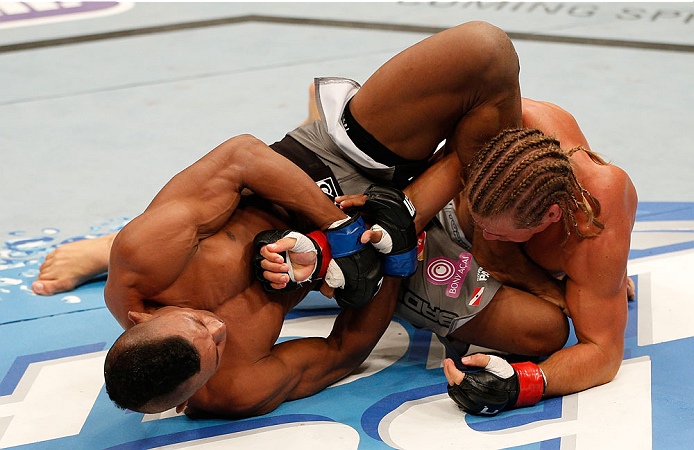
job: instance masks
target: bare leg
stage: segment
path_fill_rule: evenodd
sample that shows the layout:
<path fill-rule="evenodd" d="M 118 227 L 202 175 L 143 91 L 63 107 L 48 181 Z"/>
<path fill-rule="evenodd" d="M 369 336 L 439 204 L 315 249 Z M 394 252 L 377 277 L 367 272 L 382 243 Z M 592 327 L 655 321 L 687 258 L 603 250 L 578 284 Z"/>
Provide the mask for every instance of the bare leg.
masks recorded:
<path fill-rule="evenodd" d="M 635 285 L 633 281 L 630 277 L 627 277 L 627 299 L 630 301 L 634 300 L 636 296 L 636 290 Z"/>
<path fill-rule="evenodd" d="M 518 81 L 519 65 L 516 53 L 508 36 L 496 27 L 482 22 L 471 22 L 441 32 L 424 40 L 405 50 L 380 67 L 363 85 L 351 101 L 351 111 L 356 121 L 390 150 L 407 159 L 421 159 L 427 157 L 442 140 L 446 139 L 449 146 L 456 151 L 463 165 L 467 165 L 476 151 L 485 143 L 504 129 L 522 126 L 520 87 Z"/>
<path fill-rule="evenodd" d="M 309 114 L 306 120 L 300 124 L 301 126 L 312 123 L 316 120 L 320 120 L 320 116 L 317 105 L 315 97 L 315 84 L 311 83 L 309 90 L 308 110 Z"/>
<path fill-rule="evenodd" d="M 488 306 L 483 309 L 478 315 L 453 333 L 451 337 L 467 343 L 520 355 L 533 356 L 546 356 L 558 351 L 565 345 L 569 331 L 568 319 L 558 307 L 529 293 L 503 285 Z"/>
<path fill-rule="evenodd" d="M 49 254 L 40 268 L 40 273 L 38 277 L 32 284 L 32 288 L 35 293 L 41 295 L 51 295 L 61 292 L 70 291 L 94 277 L 107 272 L 111 246 L 117 233 L 93 239 L 89 239 L 73 242 L 59 247 Z"/>

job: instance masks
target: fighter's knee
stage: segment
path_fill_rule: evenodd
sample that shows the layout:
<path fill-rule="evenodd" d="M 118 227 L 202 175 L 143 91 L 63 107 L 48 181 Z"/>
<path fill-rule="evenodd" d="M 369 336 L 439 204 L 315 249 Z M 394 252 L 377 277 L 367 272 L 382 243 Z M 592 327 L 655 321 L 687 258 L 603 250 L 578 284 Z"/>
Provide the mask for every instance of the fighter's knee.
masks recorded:
<path fill-rule="evenodd" d="M 257 138 L 249 134 L 242 134 L 231 138 L 224 142 L 216 149 L 214 151 L 222 152 L 230 163 L 235 161 L 242 162 L 247 161 L 251 158 L 256 157 L 255 153 L 259 148 L 260 145 L 264 146 L 264 144 Z"/>
<path fill-rule="evenodd" d="M 503 30 L 486 22 L 478 21 L 464 23 L 454 29 L 459 34 L 459 38 L 469 46 L 471 43 L 485 68 L 479 72 L 492 81 L 496 80 L 504 82 L 517 83 L 520 66 L 517 54 L 510 38 Z"/>
<path fill-rule="evenodd" d="M 258 144 L 260 142 L 257 138 L 250 134 L 243 134 L 230 138 L 224 143 L 229 146 L 233 146 L 237 148 L 244 148 L 251 147 Z"/>
<path fill-rule="evenodd" d="M 483 48 L 480 48 L 493 57 L 499 57 L 510 58 L 517 61 L 517 56 L 511 40 L 507 34 L 500 28 L 486 22 L 480 21 L 474 21 L 463 25 L 468 27 L 470 34 L 476 39 L 475 43 Z"/>

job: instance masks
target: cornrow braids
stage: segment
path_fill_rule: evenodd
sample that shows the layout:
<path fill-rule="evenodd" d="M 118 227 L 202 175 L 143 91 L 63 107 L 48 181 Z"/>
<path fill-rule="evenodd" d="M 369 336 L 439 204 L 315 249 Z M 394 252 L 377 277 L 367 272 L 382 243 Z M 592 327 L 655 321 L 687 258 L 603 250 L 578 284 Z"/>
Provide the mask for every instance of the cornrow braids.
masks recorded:
<path fill-rule="evenodd" d="M 606 162 L 599 154 L 580 145 L 567 150 L 567 155 L 570 157 L 576 152 L 580 150 L 584 151 L 594 162 L 600 165 L 608 165 L 611 163 Z"/>
<path fill-rule="evenodd" d="M 542 167 L 535 169 L 527 176 L 519 182 L 516 182 L 517 186 L 508 194 L 504 202 L 501 204 L 499 209 L 503 211 L 509 210 L 514 204 L 518 204 L 517 211 L 527 211 L 527 207 L 533 200 L 533 198 L 525 197 L 525 201 L 520 199 L 532 185 L 536 185 L 543 180 L 561 179 L 567 175 L 570 169 L 563 165 L 554 163 L 550 163 Z M 535 220 L 529 217 L 525 222 L 534 224 Z M 544 211 L 538 213 L 541 221 Z M 538 189 L 536 186 L 532 189 Z"/>
<path fill-rule="evenodd" d="M 505 130 L 491 140 L 477 153 L 468 167 L 467 197 L 472 212 L 485 218 L 513 210 L 515 225 L 520 228 L 531 228 L 540 224 L 551 205 L 556 204 L 562 209 L 567 240 L 570 235 L 572 227 L 581 238 L 597 236 L 597 234 L 586 235 L 579 230 L 575 212 L 578 208 L 587 215 L 589 222 L 603 230 L 605 225 L 596 218 L 600 215 L 600 203 L 577 180 L 569 158 L 575 151 L 584 150 L 597 164 L 608 164 L 595 153 L 579 146 L 566 152 L 561 149 L 559 141 L 546 135 L 537 129 L 520 128 Z"/>
<path fill-rule="evenodd" d="M 513 129 L 502 132 L 490 141 L 477 153 L 477 157 L 471 162 L 471 167 L 475 167 L 484 164 L 480 170 L 480 174 L 487 174 L 490 168 L 498 158 L 499 156 L 504 154 L 512 144 L 518 140 L 521 140 L 540 132 L 539 130 L 529 129 Z M 485 191 L 488 187 L 495 174 L 489 176 L 490 182 L 474 190 L 471 194 L 477 196 L 477 190 Z M 475 189 L 475 184 L 472 188 Z"/>
<path fill-rule="evenodd" d="M 552 158 L 561 158 L 561 153 L 553 149 L 543 149 L 526 158 L 519 163 L 505 176 L 499 181 L 498 186 L 487 201 L 487 209 L 483 214 L 489 214 L 495 212 L 491 210 L 492 205 L 501 210 L 505 210 L 513 203 L 536 178 L 546 173 L 554 172 L 560 174 L 566 174 L 568 170 L 566 166 L 549 160 Z M 523 178 L 518 184 L 518 178 L 520 174 L 536 161 L 543 158 L 548 159 L 547 164 L 532 169 L 531 173 Z M 525 147 L 530 150 L 536 148 L 544 143 L 543 141 L 538 141 Z M 497 204 L 497 200 L 503 194 L 507 194 L 504 200 Z M 514 182 L 518 185 L 510 193 L 509 189 Z"/>

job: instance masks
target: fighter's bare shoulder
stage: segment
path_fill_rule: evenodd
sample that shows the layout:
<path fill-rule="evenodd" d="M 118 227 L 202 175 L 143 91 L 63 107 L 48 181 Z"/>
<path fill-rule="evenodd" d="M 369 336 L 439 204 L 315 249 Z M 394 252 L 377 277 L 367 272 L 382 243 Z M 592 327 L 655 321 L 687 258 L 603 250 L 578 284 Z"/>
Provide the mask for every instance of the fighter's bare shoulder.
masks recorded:
<path fill-rule="evenodd" d="M 265 414 L 275 409 L 286 397 L 291 385 L 290 378 L 283 370 L 278 370 L 277 363 L 269 353 L 263 357 L 244 355 L 235 355 L 239 359 L 232 361 L 227 358 L 221 364 L 215 375 L 190 398 L 188 405 L 193 412 L 198 410 L 230 418 L 243 418 Z"/>
<path fill-rule="evenodd" d="M 605 225 L 602 230 L 579 219 L 579 229 L 585 234 L 597 233 L 597 236 L 585 238 L 572 237 L 573 245 L 568 244 L 564 256 L 566 271 L 570 278 L 579 283 L 583 282 L 596 286 L 601 285 L 608 291 L 621 289 L 627 263 L 632 229 L 634 224 L 637 204 L 636 190 L 625 171 L 614 165 L 601 165 L 594 163 L 585 152 L 577 152 L 572 158 L 578 161 L 579 173 L 579 180 L 584 188 L 600 202 L 600 213 L 597 219 Z"/>
<path fill-rule="evenodd" d="M 579 146 L 590 149 L 589 145 L 578 124 L 574 116 L 556 104 L 544 101 L 538 101 L 526 98 L 522 98 L 522 112 L 523 126 L 529 128 L 537 128 L 547 135 L 552 136 L 559 140 L 562 148 L 567 149 Z"/>

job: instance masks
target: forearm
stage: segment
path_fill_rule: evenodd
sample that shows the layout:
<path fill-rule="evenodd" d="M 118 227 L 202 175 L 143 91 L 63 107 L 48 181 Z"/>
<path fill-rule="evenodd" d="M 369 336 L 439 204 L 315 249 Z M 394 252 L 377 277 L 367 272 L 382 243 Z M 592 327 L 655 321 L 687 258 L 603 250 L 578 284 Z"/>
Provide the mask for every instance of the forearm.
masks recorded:
<path fill-rule="evenodd" d="M 461 174 L 462 166 L 459 159 L 455 153 L 449 153 L 440 159 L 419 176 L 403 191 L 410 199 L 416 208 L 417 212 L 414 222 L 418 233 L 422 231 L 427 224 L 450 200 L 462 190 Z"/>
<path fill-rule="evenodd" d="M 312 342 L 315 355 L 309 356 L 310 352 L 302 351 L 302 358 L 305 364 L 302 369 L 296 372 L 299 375 L 295 386 L 288 398 L 292 399 L 305 397 L 321 390 L 352 372 L 366 359 L 390 324 L 397 302 L 397 293 L 402 280 L 396 278 L 386 277 L 377 296 L 361 308 L 342 310 L 335 322 L 333 329 L 327 338 Z"/>
<path fill-rule="evenodd" d="M 553 354 L 546 360 L 539 364 L 545 374 L 547 381 L 547 386 L 544 396 L 551 397 L 565 395 L 577 392 L 609 382 L 614 378 L 621 364 L 623 351 L 623 345 L 616 345 L 617 348 L 605 349 L 593 343 L 579 343 L 570 347 L 565 348 Z"/>
<path fill-rule="evenodd" d="M 621 280 L 622 268 L 615 269 L 609 262 L 603 265 L 592 266 L 593 271 L 587 274 L 573 272 L 573 279 L 570 265 L 566 286 L 566 302 L 571 314 L 578 343 L 555 353 L 539 365 L 545 372 L 547 383 L 546 395 L 550 396 L 563 395 L 579 391 L 609 382 L 614 378 L 622 362 L 624 346 L 624 336 L 627 320 L 627 306 L 625 288 L 621 283 L 613 283 L 613 280 Z"/>

